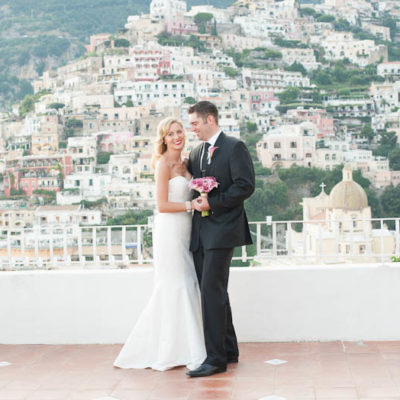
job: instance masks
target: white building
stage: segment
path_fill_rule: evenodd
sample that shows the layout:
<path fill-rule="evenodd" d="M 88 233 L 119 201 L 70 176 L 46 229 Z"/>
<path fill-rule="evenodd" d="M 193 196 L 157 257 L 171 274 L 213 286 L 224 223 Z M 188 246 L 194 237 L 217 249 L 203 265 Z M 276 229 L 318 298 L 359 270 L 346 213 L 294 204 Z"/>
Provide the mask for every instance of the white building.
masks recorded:
<path fill-rule="evenodd" d="M 106 189 L 105 193 L 108 201 L 109 207 L 114 210 L 141 209 L 155 209 L 155 186 L 153 182 L 127 183 L 126 181 L 118 179 L 113 179 Z"/>
<path fill-rule="evenodd" d="M 362 187 L 352 179 L 352 168 L 346 165 L 343 170 L 343 180 L 334 186 L 328 196 L 323 189 L 319 195 L 313 198 L 303 198 L 303 232 L 299 233 L 291 230 L 287 236 L 295 253 L 313 256 L 329 256 L 337 258 L 361 255 L 388 254 L 392 254 L 395 243 L 393 235 L 386 227 L 382 229 L 373 229 L 371 221 L 371 209 L 368 205 L 367 195 Z"/>
<path fill-rule="evenodd" d="M 60 192 L 57 193 L 57 204 L 71 204 L 75 201 L 74 197 L 79 195 L 81 199 L 92 201 L 94 201 L 105 197 L 105 189 L 111 181 L 111 177 L 109 174 L 89 173 L 83 174 L 71 174 L 65 177 L 64 182 L 64 189 Z"/>
<path fill-rule="evenodd" d="M 74 173 L 94 173 L 96 164 L 97 154 L 97 145 L 95 137 L 84 136 L 82 137 L 72 137 L 68 138 L 67 151 L 70 156 L 71 154 L 73 169 Z"/>
<path fill-rule="evenodd" d="M 324 105 L 330 108 L 333 113 L 335 117 L 354 117 L 358 118 L 371 116 L 375 114 L 375 108 L 373 100 L 366 98 L 354 99 L 333 99 L 324 101 Z"/>
<path fill-rule="evenodd" d="M 243 68 L 242 75 L 244 86 L 249 89 L 264 89 L 273 92 L 279 92 L 289 87 L 310 87 L 310 81 L 308 77 L 303 77 L 300 72 L 295 72 L 279 70 L 267 70 Z"/>
<path fill-rule="evenodd" d="M 315 167 L 326 170 L 333 170 L 337 166 L 343 163 L 344 158 L 344 154 L 342 150 L 337 150 L 329 148 L 317 148 L 315 154 Z"/>
<path fill-rule="evenodd" d="M 131 183 L 135 182 L 137 179 L 136 172 L 134 166 L 137 160 L 137 155 L 130 153 L 132 154 L 117 154 L 111 155 L 108 165 L 108 173 L 114 178 L 118 178 Z"/>
<path fill-rule="evenodd" d="M 257 154 L 260 161 L 264 167 L 270 168 L 274 168 L 278 167 L 287 168 L 295 164 L 299 166 L 311 167 L 314 166 L 315 161 L 316 141 L 317 127 L 313 124 L 309 122 L 305 122 L 297 125 L 283 125 L 269 131 L 263 137 L 257 144 Z"/>
<path fill-rule="evenodd" d="M 234 19 L 234 23 L 239 25 L 246 36 L 256 38 L 263 38 L 263 39 L 278 35 L 284 36 L 287 30 L 284 21 L 278 20 L 271 18 L 265 18 L 258 16 L 236 16 Z"/>
<path fill-rule="evenodd" d="M 118 84 L 114 93 L 115 98 L 118 103 L 125 103 L 129 100 L 133 102 L 133 106 L 141 106 L 159 100 L 166 99 L 170 105 L 180 106 L 186 97 L 194 97 L 194 86 L 192 82 L 179 80 L 159 80 L 154 82 L 135 82 L 129 81 Z"/>
<path fill-rule="evenodd" d="M 179 15 L 184 15 L 186 12 L 186 2 L 178 0 L 152 0 L 150 4 L 150 17 L 157 19 L 167 19 L 172 16 Z"/>
<path fill-rule="evenodd" d="M 332 32 L 321 38 L 320 43 L 325 51 L 325 57 L 329 60 L 341 60 L 344 58 L 348 58 L 351 62 L 360 66 L 364 66 L 382 61 L 388 61 L 388 50 L 386 45 L 375 45 L 374 40 L 355 40 L 351 32 Z"/>
<path fill-rule="evenodd" d="M 56 227 L 70 227 L 73 225 L 79 226 L 80 225 L 101 225 L 101 211 L 86 209 L 79 205 L 61 206 L 51 206 L 41 206 L 36 209 L 34 216 L 34 224 L 40 226 L 47 227 L 51 226 Z"/>
<path fill-rule="evenodd" d="M 396 81 L 393 83 L 372 83 L 370 87 L 370 94 L 374 101 L 376 109 L 380 113 L 387 113 L 391 111 L 395 107 L 400 107 L 400 81 Z"/>
<path fill-rule="evenodd" d="M 386 78 L 399 79 L 400 77 L 400 61 L 392 61 L 390 62 L 385 62 L 378 64 L 377 69 L 377 74 Z"/>
<path fill-rule="evenodd" d="M 308 70 L 312 70 L 317 68 L 321 65 L 316 60 L 315 54 L 313 49 L 303 48 L 283 48 L 279 51 L 282 53 L 282 59 L 286 64 L 290 65 L 296 62 L 301 64 Z"/>
<path fill-rule="evenodd" d="M 208 5 L 193 5 L 190 10 L 186 14 L 186 16 L 194 17 L 196 14 L 201 13 L 208 13 L 212 14 L 214 19 L 216 20 L 217 24 L 224 23 L 229 23 L 232 16 L 232 10 L 230 9 L 215 8 L 214 6 Z"/>

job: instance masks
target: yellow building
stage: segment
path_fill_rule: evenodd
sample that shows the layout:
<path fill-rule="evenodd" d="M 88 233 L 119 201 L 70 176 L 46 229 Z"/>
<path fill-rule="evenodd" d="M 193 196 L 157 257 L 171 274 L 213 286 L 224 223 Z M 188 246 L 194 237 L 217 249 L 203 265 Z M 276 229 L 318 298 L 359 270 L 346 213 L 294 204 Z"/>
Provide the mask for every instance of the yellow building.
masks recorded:
<path fill-rule="evenodd" d="M 389 255 L 393 254 L 395 243 L 394 236 L 385 225 L 381 227 L 372 222 L 371 209 L 368 205 L 368 201 L 366 193 L 360 185 L 353 181 L 351 167 L 346 165 L 343 170 L 343 180 L 333 187 L 329 195 L 324 192 L 324 184 L 321 184 L 322 189 L 320 194 L 313 198 L 303 198 L 303 232 L 298 233 L 292 230 L 288 231 L 288 239 L 295 255 L 302 255 L 319 257 L 329 259 L 329 258 L 347 260 L 361 256 L 365 262 L 365 257 L 370 257 L 372 261 L 382 254 Z"/>

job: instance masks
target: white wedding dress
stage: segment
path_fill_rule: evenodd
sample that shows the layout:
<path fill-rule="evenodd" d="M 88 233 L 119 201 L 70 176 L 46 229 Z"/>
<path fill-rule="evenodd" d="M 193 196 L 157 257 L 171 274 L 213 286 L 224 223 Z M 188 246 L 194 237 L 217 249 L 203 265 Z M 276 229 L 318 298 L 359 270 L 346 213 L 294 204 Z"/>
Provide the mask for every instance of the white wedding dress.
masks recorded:
<path fill-rule="evenodd" d="M 154 288 L 149 302 L 140 316 L 134 328 L 114 363 L 115 366 L 122 368 L 151 368 L 162 371 L 177 366 L 185 365 L 190 369 L 196 368 L 206 359 L 201 311 L 201 305 L 199 288 L 192 256 L 189 249 L 191 230 L 191 214 L 186 212 L 159 213 L 155 216 L 153 238 L 154 274 Z M 168 201 L 182 202 L 191 199 L 191 193 L 188 186 L 188 180 L 182 176 L 177 176 L 169 180 Z"/>

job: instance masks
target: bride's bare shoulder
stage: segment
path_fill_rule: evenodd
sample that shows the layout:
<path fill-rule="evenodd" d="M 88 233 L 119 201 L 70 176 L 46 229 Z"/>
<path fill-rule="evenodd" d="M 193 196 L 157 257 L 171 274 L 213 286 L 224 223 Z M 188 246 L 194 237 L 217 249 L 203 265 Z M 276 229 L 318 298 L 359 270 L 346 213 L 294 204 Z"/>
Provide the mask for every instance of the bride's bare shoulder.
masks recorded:
<path fill-rule="evenodd" d="M 170 174 L 170 167 L 167 161 L 162 157 L 157 161 L 157 162 L 155 166 L 155 176 L 158 177 L 162 177 L 169 176 Z"/>

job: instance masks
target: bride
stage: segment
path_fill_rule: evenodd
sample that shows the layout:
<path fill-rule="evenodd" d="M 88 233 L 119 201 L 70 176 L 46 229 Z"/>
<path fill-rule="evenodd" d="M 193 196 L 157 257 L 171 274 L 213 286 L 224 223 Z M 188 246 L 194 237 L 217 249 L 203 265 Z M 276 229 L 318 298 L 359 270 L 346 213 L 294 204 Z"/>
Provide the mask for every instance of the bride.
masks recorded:
<path fill-rule="evenodd" d="M 181 158 L 181 154 L 185 144 L 185 135 L 183 125 L 178 119 L 166 118 L 158 126 L 157 139 L 153 157 L 155 165 L 156 196 L 158 213 L 155 217 L 153 237 L 154 271 L 154 288 L 149 302 L 143 311 L 116 360 L 113 365 L 122 368 L 151 368 L 162 371 L 177 366 L 185 365 L 190 369 L 196 369 L 206 358 L 203 332 L 199 289 L 192 256 L 189 249 L 191 230 L 191 211 L 193 207 L 190 190 L 188 186 L 191 176 Z"/>

